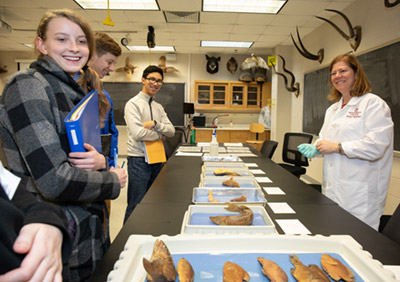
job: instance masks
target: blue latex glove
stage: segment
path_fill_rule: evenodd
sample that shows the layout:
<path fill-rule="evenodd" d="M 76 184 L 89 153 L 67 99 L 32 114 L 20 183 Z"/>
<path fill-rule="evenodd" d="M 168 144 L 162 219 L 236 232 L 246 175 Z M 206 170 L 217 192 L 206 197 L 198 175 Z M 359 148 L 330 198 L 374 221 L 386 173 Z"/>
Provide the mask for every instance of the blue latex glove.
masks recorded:
<path fill-rule="evenodd" d="M 315 145 L 306 143 L 302 144 L 301 144 L 297 147 L 301 154 L 308 158 L 312 158 L 315 155 L 320 153 L 317 149 Z"/>

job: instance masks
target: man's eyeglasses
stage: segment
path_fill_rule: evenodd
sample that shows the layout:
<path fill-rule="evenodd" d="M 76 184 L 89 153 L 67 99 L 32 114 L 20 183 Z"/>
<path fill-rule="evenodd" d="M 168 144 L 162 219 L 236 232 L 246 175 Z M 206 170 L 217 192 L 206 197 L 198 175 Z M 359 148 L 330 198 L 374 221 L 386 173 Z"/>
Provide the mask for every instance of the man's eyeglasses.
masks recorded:
<path fill-rule="evenodd" d="M 163 84 L 163 80 L 154 78 L 155 77 L 148 77 L 150 78 L 145 78 L 145 79 L 150 81 L 152 83 L 156 83 L 161 85 Z"/>

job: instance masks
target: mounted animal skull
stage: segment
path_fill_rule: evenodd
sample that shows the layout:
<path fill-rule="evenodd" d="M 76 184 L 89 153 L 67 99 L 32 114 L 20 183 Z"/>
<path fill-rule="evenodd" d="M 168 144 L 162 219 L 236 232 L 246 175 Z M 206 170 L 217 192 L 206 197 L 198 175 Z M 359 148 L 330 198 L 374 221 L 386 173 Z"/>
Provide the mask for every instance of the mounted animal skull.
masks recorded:
<path fill-rule="evenodd" d="M 291 33 L 291 38 L 296 48 L 302 56 L 308 59 L 313 60 L 318 60 L 319 64 L 320 63 L 323 61 L 324 55 L 324 49 L 320 49 L 317 54 L 318 55 L 315 55 L 306 50 L 302 42 L 299 33 L 297 25 L 296 27 L 298 40 L 301 47 L 302 48 L 299 48 L 294 39 Z"/>
<path fill-rule="evenodd" d="M 384 0 L 384 3 L 385 7 L 390 8 L 395 6 L 399 4 L 400 4 L 400 0 L 397 0 L 391 3 L 389 0 Z"/>
<path fill-rule="evenodd" d="M 343 18 L 346 22 L 349 29 L 349 35 L 348 35 L 343 31 L 335 24 L 329 20 L 318 16 L 315 17 L 317 18 L 325 21 L 328 23 L 338 31 L 340 35 L 348 41 L 349 41 L 351 46 L 354 51 L 356 51 L 360 44 L 361 40 L 361 26 L 356 26 L 353 28 L 351 23 L 349 19 L 342 13 L 339 11 L 331 9 L 324 9 L 327 11 L 334 12 L 338 14 L 343 17 Z"/>
<path fill-rule="evenodd" d="M 158 67 L 162 69 L 164 73 L 171 72 L 179 72 L 179 70 L 172 66 L 173 67 L 168 66 L 167 68 L 166 63 L 166 56 L 160 56 L 158 63 Z"/>
<path fill-rule="evenodd" d="M 215 56 L 210 57 L 207 55 L 205 55 L 207 60 L 206 69 L 208 73 L 213 74 L 218 72 L 219 67 L 218 62 L 220 61 L 221 57 L 213 57 Z"/>
<path fill-rule="evenodd" d="M 119 72 L 124 72 L 126 76 L 127 80 L 129 80 L 130 82 L 133 73 L 136 67 L 138 66 L 133 66 L 130 62 L 130 60 L 128 56 L 125 61 L 125 66 L 123 67 L 118 68 L 114 71 Z"/>
<path fill-rule="evenodd" d="M 281 55 L 277 55 L 281 58 L 282 62 L 282 69 L 287 73 L 290 75 L 291 79 L 290 86 L 288 83 L 288 79 L 285 74 L 281 73 L 276 71 L 275 66 L 276 65 L 272 65 L 273 68 L 276 74 L 283 77 L 285 85 L 286 90 L 294 93 L 296 97 L 298 97 L 300 92 L 300 84 L 297 82 L 295 82 L 295 78 L 294 74 L 285 68 L 285 64 L 286 64 L 285 60 Z"/>
<path fill-rule="evenodd" d="M 267 77 L 267 73 L 266 72 L 269 68 L 267 64 L 263 58 L 252 53 L 250 57 L 247 58 L 241 63 L 240 68 L 241 71 L 239 75 L 239 81 L 248 82 L 255 81 L 260 82 L 262 82 L 266 81 Z"/>

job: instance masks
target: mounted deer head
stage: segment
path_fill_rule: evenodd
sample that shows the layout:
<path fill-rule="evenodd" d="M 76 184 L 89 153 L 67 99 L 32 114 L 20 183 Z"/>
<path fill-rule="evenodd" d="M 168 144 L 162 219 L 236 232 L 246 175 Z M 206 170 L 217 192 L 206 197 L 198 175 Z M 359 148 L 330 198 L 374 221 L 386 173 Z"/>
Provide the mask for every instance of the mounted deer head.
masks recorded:
<path fill-rule="evenodd" d="M 343 31 L 335 24 L 329 20 L 318 16 L 315 17 L 317 18 L 325 21 L 328 23 L 338 31 L 340 35 L 348 41 L 349 41 L 351 46 L 354 51 L 356 51 L 360 44 L 361 40 L 361 26 L 356 26 L 353 28 L 351 23 L 349 19 L 342 13 L 339 11 L 331 9 L 324 9 L 327 11 L 334 12 L 338 14 L 343 17 L 343 18 L 346 22 L 349 30 L 349 35 L 348 35 Z"/>
<path fill-rule="evenodd" d="M 292 35 L 293 34 L 290 34 L 293 42 L 296 48 L 302 56 L 308 59 L 313 60 L 318 60 L 319 64 L 320 63 L 323 61 L 324 57 L 324 49 L 320 49 L 317 54 L 319 55 L 315 55 L 306 50 L 302 42 L 299 33 L 297 25 L 296 27 L 298 40 L 301 47 L 302 48 L 299 48 L 294 39 Z"/>
<path fill-rule="evenodd" d="M 391 3 L 389 0 L 384 0 L 384 3 L 385 7 L 390 8 L 395 6 L 399 4 L 400 2 L 400 0 L 397 0 Z"/>
<path fill-rule="evenodd" d="M 274 64 L 272 65 L 274 72 L 278 75 L 283 77 L 285 85 L 286 90 L 294 93 L 296 97 L 298 97 L 300 93 L 300 84 L 297 82 L 295 82 L 295 78 L 294 74 L 285 68 L 285 64 L 286 64 L 285 60 L 281 55 L 277 55 L 281 58 L 282 62 L 282 69 L 287 73 L 290 75 L 291 79 L 290 85 L 288 84 L 288 80 L 285 74 L 277 72 Z"/>

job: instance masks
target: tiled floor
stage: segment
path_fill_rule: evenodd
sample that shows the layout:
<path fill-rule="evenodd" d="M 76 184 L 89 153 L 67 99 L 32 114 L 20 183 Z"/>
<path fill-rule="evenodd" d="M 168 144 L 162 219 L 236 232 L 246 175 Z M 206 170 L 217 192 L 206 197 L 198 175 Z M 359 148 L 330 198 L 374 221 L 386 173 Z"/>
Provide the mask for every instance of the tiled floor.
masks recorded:
<path fill-rule="evenodd" d="M 110 224 L 110 232 L 111 242 L 113 241 L 122 227 L 123 225 L 123 221 L 125 213 L 127 197 L 127 186 L 125 186 L 121 191 L 120 196 L 116 199 L 111 201 Z M 124 160 L 125 162 L 124 168 L 126 171 L 127 165 L 126 159 L 125 157 L 122 157 L 118 158 L 118 165 L 121 166 L 123 162 Z"/>

